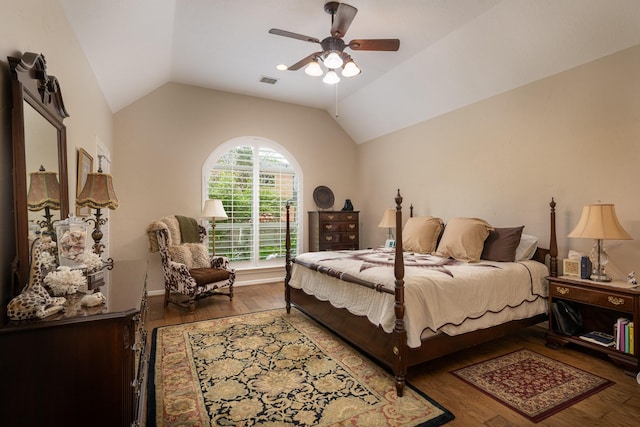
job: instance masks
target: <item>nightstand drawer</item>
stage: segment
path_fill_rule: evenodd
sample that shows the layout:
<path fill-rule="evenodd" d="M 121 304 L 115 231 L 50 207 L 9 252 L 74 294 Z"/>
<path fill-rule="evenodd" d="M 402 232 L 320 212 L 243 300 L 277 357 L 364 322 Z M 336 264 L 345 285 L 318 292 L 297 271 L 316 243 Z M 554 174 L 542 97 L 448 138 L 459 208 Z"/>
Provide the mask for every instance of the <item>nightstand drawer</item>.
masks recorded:
<path fill-rule="evenodd" d="M 607 308 L 630 312 L 633 310 L 633 297 L 626 295 L 622 295 L 615 292 L 611 292 L 600 290 L 588 290 L 579 287 L 563 284 L 551 282 L 549 286 L 549 291 L 551 296 L 576 301 Z"/>

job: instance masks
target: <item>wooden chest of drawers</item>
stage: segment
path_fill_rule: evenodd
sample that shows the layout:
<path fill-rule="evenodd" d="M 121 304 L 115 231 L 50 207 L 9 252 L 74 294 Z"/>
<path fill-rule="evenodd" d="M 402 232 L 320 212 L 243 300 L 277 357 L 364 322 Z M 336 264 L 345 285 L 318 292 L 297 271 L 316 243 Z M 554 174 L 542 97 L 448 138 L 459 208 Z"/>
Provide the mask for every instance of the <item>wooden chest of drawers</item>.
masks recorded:
<path fill-rule="evenodd" d="M 355 250 L 359 249 L 359 211 L 309 211 L 309 251 L 338 250 Z"/>
<path fill-rule="evenodd" d="M 0 328 L 0 365 L 3 377 L 0 387 L 3 397 L 0 401 L 0 424 L 7 426 L 60 426 L 133 427 L 142 425 L 145 399 L 147 366 L 147 334 L 144 325 L 147 307 L 146 288 L 147 261 L 116 261 L 113 271 L 106 272 L 106 283 L 100 290 L 107 298 L 106 304 L 89 308 L 80 306 L 81 293 L 67 296 L 66 311 L 43 319 L 9 323 Z"/>

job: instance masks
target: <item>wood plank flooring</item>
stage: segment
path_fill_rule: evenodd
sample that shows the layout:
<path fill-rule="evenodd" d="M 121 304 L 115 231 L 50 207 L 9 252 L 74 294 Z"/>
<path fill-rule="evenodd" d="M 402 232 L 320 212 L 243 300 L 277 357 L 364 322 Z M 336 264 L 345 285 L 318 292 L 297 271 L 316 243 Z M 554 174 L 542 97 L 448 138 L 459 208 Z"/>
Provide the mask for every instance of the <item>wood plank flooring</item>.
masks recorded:
<path fill-rule="evenodd" d="M 551 350 L 544 345 L 545 328 L 533 326 L 508 337 L 495 340 L 409 369 L 407 381 L 424 392 L 451 411 L 457 418 L 446 426 L 485 426 L 494 427 L 517 426 L 628 426 L 640 426 L 640 387 L 635 378 L 625 375 L 622 370 L 609 361 L 568 346 L 557 350 Z M 533 423 L 453 376 L 450 371 L 525 347 L 539 353 L 611 380 L 616 384 L 536 424 Z M 229 301 L 228 297 L 216 296 L 196 302 L 196 312 L 192 315 L 185 309 L 170 305 L 165 310 L 162 296 L 150 297 L 146 324 L 150 332 L 153 328 L 174 324 L 210 319 L 284 307 L 284 283 L 273 283 L 262 285 L 238 286 L 234 288 L 234 301 Z"/>

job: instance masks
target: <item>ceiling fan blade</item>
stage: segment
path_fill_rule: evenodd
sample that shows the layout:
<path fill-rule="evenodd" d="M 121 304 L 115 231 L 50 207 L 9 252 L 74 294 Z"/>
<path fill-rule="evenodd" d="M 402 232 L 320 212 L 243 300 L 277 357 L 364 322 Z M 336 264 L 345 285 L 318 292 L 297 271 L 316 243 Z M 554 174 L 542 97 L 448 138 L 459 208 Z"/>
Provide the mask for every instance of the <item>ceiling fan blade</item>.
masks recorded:
<path fill-rule="evenodd" d="M 320 51 L 321 52 L 316 52 L 311 54 L 294 64 L 288 67 L 287 70 L 295 71 L 298 70 L 309 63 L 312 62 L 315 57 L 319 56 L 323 53 Z"/>
<path fill-rule="evenodd" d="M 340 3 L 335 14 L 332 18 L 332 22 L 331 35 L 334 37 L 343 38 L 346 33 L 352 22 L 358 10 L 358 9 L 350 5 L 344 3 Z"/>
<path fill-rule="evenodd" d="M 400 39 L 353 39 L 348 45 L 351 49 L 356 50 L 363 50 L 386 51 L 398 51 L 400 44 Z"/>
<path fill-rule="evenodd" d="M 273 28 L 268 31 L 271 34 L 287 37 L 314 43 L 320 43 L 319 39 L 312 37 L 299 34 L 287 31 L 274 28 Z"/>

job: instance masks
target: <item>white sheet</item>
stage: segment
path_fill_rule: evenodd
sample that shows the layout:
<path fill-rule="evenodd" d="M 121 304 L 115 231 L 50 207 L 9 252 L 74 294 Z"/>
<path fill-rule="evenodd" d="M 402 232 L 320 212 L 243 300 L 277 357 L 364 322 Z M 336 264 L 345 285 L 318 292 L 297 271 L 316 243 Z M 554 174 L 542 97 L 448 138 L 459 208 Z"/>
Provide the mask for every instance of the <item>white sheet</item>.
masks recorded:
<path fill-rule="evenodd" d="M 473 264 L 462 263 L 448 259 L 405 252 L 405 326 L 408 338 L 408 346 L 414 348 L 419 347 L 423 330 L 426 334 L 441 332 L 453 335 L 491 326 L 511 320 L 520 319 L 547 312 L 547 284 L 545 277 L 549 274 L 546 266 L 536 261 L 505 263 L 483 261 Z M 293 263 L 290 285 L 340 308 L 345 308 L 355 315 L 366 316 L 374 325 L 379 325 L 387 332 L 392 332 L 394 325 L 394 296 L 342 281 Z M 394 290 L 393 249 L 376 249 L 372 250 L 304 253 L 295 258 L 303 261 L 322 265 L 383 286 L 389 290 Z"/>

